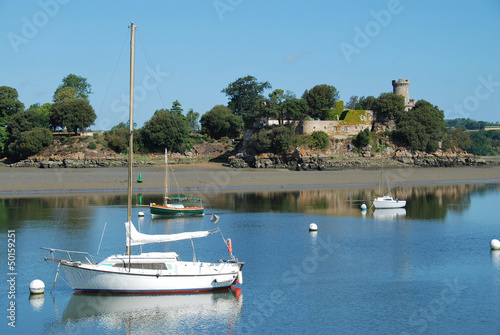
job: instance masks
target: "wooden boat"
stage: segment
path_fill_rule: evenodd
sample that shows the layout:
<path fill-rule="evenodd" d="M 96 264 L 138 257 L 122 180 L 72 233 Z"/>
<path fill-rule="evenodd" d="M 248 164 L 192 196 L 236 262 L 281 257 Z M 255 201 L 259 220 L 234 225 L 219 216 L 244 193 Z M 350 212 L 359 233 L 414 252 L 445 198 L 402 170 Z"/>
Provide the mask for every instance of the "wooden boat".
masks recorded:
<path fill-rule="evenodd" d="M 162 205 L 154 203 L 150 203 L 150 211 L 153 216 L 192 216 L 203 215 L 204 211 L 204 208 L 202 204 L 202 200 L 200 198 L 186 197 L 168 197 L 168 185 L 167 181 L 168 175 L 168 164 L 167 151 L 165 148 L 165 178 L 164 197 L 164 201 Z"/>

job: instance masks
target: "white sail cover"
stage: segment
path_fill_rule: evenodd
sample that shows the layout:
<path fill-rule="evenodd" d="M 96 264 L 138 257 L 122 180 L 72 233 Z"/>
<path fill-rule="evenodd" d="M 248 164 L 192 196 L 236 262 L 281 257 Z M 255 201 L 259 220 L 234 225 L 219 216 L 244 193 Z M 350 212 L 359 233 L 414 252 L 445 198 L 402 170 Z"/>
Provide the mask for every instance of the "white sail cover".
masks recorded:
<path fill-rule="evenodd" d="M 126 244 L 127 246 L 144 245 L 142 244 L 156 243 L 169 242 L 183 240 L 188 239 L 206 237 L 212 233 L 209 231 L 203 231 L 189 232 L 173 234 L 151 235 L 144 234 L 137 231 L 133 223 L 129 222 L 125 223 L 127 233 Z"/>

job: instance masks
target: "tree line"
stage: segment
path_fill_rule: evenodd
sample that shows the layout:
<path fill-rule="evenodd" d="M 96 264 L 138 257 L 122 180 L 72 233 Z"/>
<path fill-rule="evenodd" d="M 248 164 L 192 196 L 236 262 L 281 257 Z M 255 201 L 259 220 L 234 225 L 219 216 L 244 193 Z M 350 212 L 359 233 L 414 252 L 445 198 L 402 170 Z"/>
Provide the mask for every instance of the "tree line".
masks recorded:
<path fill-rule="evenodd" d="M 165 149 L 182 153 L 191 149 L 195 143 L 210 140 L 219 140 L 226 137 L 236 139 L 241 137 L 244 130 L 250 130 L 251 134 L 246 148 L 252 153 L 269 152 L 282 153 L 295 146 L 307 146 L 320 149 L 326 148 L 330 142 L 327 134 L 321 131 L 308 135 L 298 135 L 295 131 L 296 123 L 305 120 L 328 120 L 330 111 L 340 99 L 339 91 L 332 85 L 322 84 L 305 90 L 299 99 L 294 92 L 273 88 L 268 81 L 261 82 L 249 74 L 236 80 L 220 91 L 228 98 L 227 105 L 217 105 L 202 115 L 190 109 L 185 113 L 179 101 L 174 101 L 171 108 L 156 110 L 150 119 L 140 128 L 134 127 L 134 143 L 135 151 L 146 153 L 161 152 Z M 6 86 L 0 87 L 0 152 L 15 160 L 23 159 L 38 152 L 53 141 L 52 133 L 57 130 L 65 130 L 76 134 L 95 123 L 96 115 L 88 99 L 93 90 L 85 78 L 71 74 L 64 78 L 54 93 L 52 103 L 36 104 L 26 109 L 18 98 L 17 90 Z M 433 152 L 441 146 L 445 150 L 464 150 L 475 153 L 479 151 L 475 141 L 482 141 L 481 152 L 485 144 L 497 142 L 486 135 L 471 135 L 463 131 L 474 124 L 473 120 L 462 121 L 444 120 L 444 112 L 434 105 L 424 100 L 417 101 L 413 109 L 405 112 L 404 97 L 392 93 L 382 93 L 378 96 L 352 96 L 346 104 L 346 109 L 373 110 L 376 122 L 392 126 L 392 130 L 384 134 L 396 143 L 414 150 Z M 105 132 L 105 145 L 116 152 L 125 152 L 128 144 L 128 124 L 122 123 Z M 352 142 L 359 147 L 367 146 L 374 138 L 370 131 L 363 131 Z M 276 120 L 277 126 L 268 126 L 268 120 Z M 485 126 L 479 122 L 480 129 Z"/>

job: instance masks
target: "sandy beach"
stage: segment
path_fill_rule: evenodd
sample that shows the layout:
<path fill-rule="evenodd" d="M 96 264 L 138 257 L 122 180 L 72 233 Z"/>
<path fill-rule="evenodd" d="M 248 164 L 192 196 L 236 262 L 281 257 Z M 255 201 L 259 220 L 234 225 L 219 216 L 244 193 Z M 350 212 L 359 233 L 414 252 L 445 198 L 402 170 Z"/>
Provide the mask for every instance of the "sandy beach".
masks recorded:
<path fill-rule="evenodd" d="M 169 170 L 169 187 L 175 189 L 196 189 L 211 190 L 252 189 L 267 188 L 271 189 L 301 187 L 336 186 L 354 186 L 377 185 L 381 182 L 385 184 L 398 185 L 474 182 L 500 182 L 500 166 L 449 168 L 412 168 L 385 170 L 297 171 L 274 169 L 234 169 L 213 163 L 201 164 L 175 165 Z M 94 190 L 115 192 L 127 190 L 127 168 L 63 169 L 17 168 L 0 167 L 0 195 L 11 195 L 31 193 L 70 192 L 86 192 Z M 150 191 L 162 190 L 164 181 L 164 166 L 134 167 L 133 178 L 133 190 Z M 140 173 L 142 178 L 142 184 L 136 181 Z"/>

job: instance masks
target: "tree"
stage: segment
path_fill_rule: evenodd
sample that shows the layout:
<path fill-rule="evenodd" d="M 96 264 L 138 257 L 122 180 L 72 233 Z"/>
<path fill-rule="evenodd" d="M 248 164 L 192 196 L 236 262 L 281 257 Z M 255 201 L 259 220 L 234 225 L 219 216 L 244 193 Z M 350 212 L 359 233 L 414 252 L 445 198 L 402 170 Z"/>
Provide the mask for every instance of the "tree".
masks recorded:
<path fill-rule="evenodd" d="M 11 141 L 15 141 L 20 135 L 23 132 L 31 130 L 35 128 L 49 128 L 49 120 L 46 115 L 41 113 L 36 109 L 29 109 L 17 113 L 13 115 L 8 124 L 7 129 L 8 133 L 11 137 Z"/>
<path fill-rule="evenodd" d="M 5 86 L 0 86 L 0 126 L 6 126 L 11 116 L 20 111 L 24 110 L 24 104 L 18 100 L 18 93 L 16 89 L 11 87 Z"/>
<path fill-rule="evenodd" d="M 67 86 L 69 87 L 64 87 L 58 88 L 54 94 L 53 98 L 53 102 L 60 102 L 64 100 L 71 99 L 77 99 L 78 91 L 75 87 L 71 87 Z"/>
<path fill-rule="evenodd" d="M 53 104 L 50 116 L 50 124 L 53 129 L 58 127 L 62 128 L 66 127 L 69 131 L 73 131 L 76 135 L 80 129 L 82 130 L 92 125 L 97 117 L 94 110 L 87 99 L 67 99 Z"/>
<path fill-rule="evenodd" d="M 316 119 L 320 119 L 323 114 L 322 109 L 330 109 L 335 106 L 335 102 L 339 100 L 339 93 L 335 87 L 330 85 L 323 84 L 314 86 L 311 90 L 305 90 L 305 91 L 302 97 L 306 102 L 309 108 L 309 115 Z"/>
<path fill-rule="evenodd" d="M 271 142 L 271 149 L 274 153 L 279 154 L 285 153 L 289 148 L 292 141 L 293 135 L 293 131 L 289 127 L 283 126 L 275 127 L 272 132 L 273 134 Z"/>
<path fill-rule="evenodd" d="M 300 120 L 304 118 L 308 110 L 307 104 L 305 100 L 296 98 L 292 98 L 283 102 L 283 106 L 281 110 L 282 114 L 278 115 L 279 120 L 283 121 L 284 120 Z"/>
<path fill-rule="evenodd" d="M 54 94 L 54 102 L 56 102 L 56 96 L 58 96 L 62 93 L 58 92 L 66 87 L 71 87 L 76 89 L 77 91 L 75 98 L 80 99 L 88 99 L 89 94 L 92 94 L 91 85 L 87 83 L 87 79 L 73 74 L 70 74 L 62 79 L 62 84 L 59 85 Z"/>
<path fill-rule="evenodd" d="M 222 105 L 216 105 L 209 111 L 204 114 L 201 118 L 201 127 L 202 125 L 201 133 L 209 136 L 214 139 L 219 139 L 223 137 L 236 138 L 241 135 L 243 121 L 241 115 L 234 115 L 232 111 L 229 108 Z"/>
<path fill-rule="evenodd" d="M 181 114 L 164 109 L 156 111 L 150 120 L 146 122 L 144 126 L 141 130 L 141 135 L 143 140 L 144 146 L 153 152 L 161 152 L 165 149 L 181 153 L 191 150 L 192 146 L 189 136 L 189 125 L 186 117 Z"/>
<path fill-rule="evenodd" d="M 437 107 L 424 100 L 418 100 L 413 109 L 400 115 L 396 130 L 394 133 L 395 138 L 407 145 L 414 150 L 419 150 L 429 152 L 433 152 L 438 149 L 441 140 L 446 132 L 446 126 L 444 120 L 444 112 Z"/>
<path fill-rule="evenodd" d="M 116 126 L 112 127 L 110 131 L 105 133 L 105 140 L 107 141 L 109 148 L 118 153 L 124 152 L 128 148 L 129 132 L 129 125 L 122 122 Z M 134 140 L 136 139 L 134 135 Z"/>
<path fill-rule="evenodd" d="M 198 120 L 200 116 L 199 113 L 195 112 L 194 111 L 193 109 L 189 109 L 188 113 L 186 115 L 190 128 L 192 131 L 196 131 L 196 132 L 200 130 L 200 125 Z"/>
<path fill-rule="evenodd" d="M 349 100 L 345 106 L 345 108 L 350 109 L 357 109 L 357 105 L 359 104 L 359 100 L 360 98 L 356 95 L 352 96 L 351 96 Z"/>
<path fill-rule="evenodd" d="M 373 108 L 373 104 L 376 99 L 374 96 L 369 96 L 365 97 L 363 95 L 359 100 L 355 107 L 356 110 L 372 110 Z"/>
<path fill-rule="evenodd" d="M 393 121 L 397 121 L 400 116 L 405 112 L 405 101 L 403 96 L 393 93 L 382 93 L 374 102 L 373 100 L 372 108 L 374 112 L 376 120 L 380 122 Z"/>
<path fill-rule="evenodd" d="M 6 145 L 8 141 L 9 138 L 6 127 L 0 126 L 0 154 L 3 154 L 6 148 Z"/>
<path fill-rule="evenodd" d="M 465 151 L 469 150 L 471 143 L 471 139 L 468 133 L 467 133 L 461 128 L 454 128 L 456 129 L 449 130 L 444 139 L 443 140 L 443 149 L 454 148 L 459 148 Z"/>
<path fill-rule="evenodd" d="M 9 156 L 15 160 L 19 160 L 24 159 L 39 152 L 45 147 L 51 144 L 53 140 L 52 134 L 49 129 L 43 128 L 34 128 L 34 129 L 27 131 L 21 133 L 19 137 L 12 143 L 8 146 Z"/>
<path fill-rule="evenodd" d="M 249 75 L 243 78 L 239 78 L 235 81 L 231 83 L 225 88 L 220 91 L 230 98 L 229 99 L 228 107 L 237 115 L 242 115 L 246 114 L 250 115 L 254 115 L 253 109 L 254 111 L 255 104 L 262 95 L 265 89 L 270 89 L 271 87 L 270 82 L 258 82 L 255 77 Z"/>
<path fill-rule="evenodd" d="M 177 100 L 175 100 L 172 105 L 171 109 L 169 110 L 173 113 L 178 114 L 182 114 L 183 110 L 181 106 L 181 103 Z"/>
<path fill-rule="evenodd" d="M 267 100 L 266 107 L 268 111 L 266 115 L 277 119 L 279 124 L 283 125 L 285 120 L 294 120 L 299 119 L 304 116 L 307 111 L 307 106 L 305 101 L 296 98 L 294 93 L 291 91 L 285 91 L 281 89 L 277 89 L 269 94 L 269 99 Z"/>

